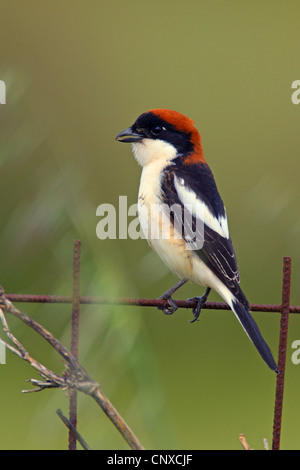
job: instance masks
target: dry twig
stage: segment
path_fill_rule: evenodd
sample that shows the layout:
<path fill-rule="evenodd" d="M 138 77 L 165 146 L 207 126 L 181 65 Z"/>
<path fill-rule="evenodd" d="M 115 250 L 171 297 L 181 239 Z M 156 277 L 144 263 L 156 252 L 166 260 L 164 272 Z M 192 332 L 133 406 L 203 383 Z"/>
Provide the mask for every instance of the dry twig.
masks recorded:
<path fill-rule="evenodd" d="M 245 450 L 253 450 L 248 443 L 244 434 L 240 434 L 239 437 L 239 439 L 242 445 Z M 269 445 L 267 439 L 264 438 L 263 440 L 264 446 L 264 450 L 269 450 Z"/>
<path fill-rule="evenodd" d="M 253 450 L 249 445 L 246 439 L 244 434 L 240 434 L 239 437 L 239 439 L 242 445 L 245 450 Z"/>
<path fill-rule="evenodd" d="M 143 450 L 144 448 L 122 417 L 104 394 L 99 384 L 93 380 L 93 379 L 64 345 L 57 340 L 52 334 L 41 325 L 26 314 L 15 307 L 5 296 L 3 288 L 0 285 L 0 318 L 3 326 L 3 330 L 14 346 L 2 340 L 0 340 L 10 350 L 19 357 L 28 362 L 35 368 L 43 380 L 30 379 L 29 381 L 36 387 L 32 390 L 26 390 L 26 392 L 39 391 L 49 388 L 60 388 L 63 390 L 76 390 L 84 393 L 92 397 L 105 413 L 121 434 L 131 448 L 137 450 Z M 30 355 L 23 346 L 10 331 L 4 312 L 8 312 L 16 317 L 32 328 L 46 340 L 63 358 L 65 362 L 66 369 L 61 377 L 34 359 Z"/>
<path fill-rule="evenodd" d="M 84 450 L 91 450 L 90 448 L 83 438 L 79 433 L 75 427 L 73 425 L 70 420 L 66 418 L 66 417 L 60 409 L 58 409 L 57 408 L 56 413 L 62 421 L 68 428 L 75 438 L 82 446 Z"/>

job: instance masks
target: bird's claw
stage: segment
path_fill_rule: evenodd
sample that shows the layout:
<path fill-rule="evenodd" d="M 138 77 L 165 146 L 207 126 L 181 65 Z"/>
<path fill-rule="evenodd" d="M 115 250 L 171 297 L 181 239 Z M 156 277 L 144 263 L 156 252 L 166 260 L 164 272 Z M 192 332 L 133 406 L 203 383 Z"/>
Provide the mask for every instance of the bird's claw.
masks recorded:
<path fill-rule="evenodd" d="M 201 312 L 202 307 L 205 302 L 207 298 L 207 297 L 203 295 L 204 296 L 198 297 L 189 298 L 188 301 L 197 301 L 197 306 L 192 310 L 194 318 L 190 321 L 188 322 L 192 323 L 198 320 L 199 317 Z"/>
<path fill-rule="evenodd" d="M 158 309 L 163 311 L 164 314 L 169 315 L 173 314 L 178 308 L 177 304 L 176 303 L 172 298 L 171 296 L 164 296 L 164 295 L 158 298 L 159 299 L 163 299 L 167 301 L 169 305 L 167 306 L 161 307 L 157 307 Z"/>
<path fill-rule="evenodd" d="M 208 297 L 211 290 L 208 286 L 205 292 L 201 297 L 196 297 L 190 298 L 187 300 L 192 301 L 197 301 L 197 306 L 192 310 L 193 312 L 194 319 L 190 321 L 192 323 L 198 320 L 198 318 L 201 312 L 202 307 L 205 303 L 206 302 Z"/>

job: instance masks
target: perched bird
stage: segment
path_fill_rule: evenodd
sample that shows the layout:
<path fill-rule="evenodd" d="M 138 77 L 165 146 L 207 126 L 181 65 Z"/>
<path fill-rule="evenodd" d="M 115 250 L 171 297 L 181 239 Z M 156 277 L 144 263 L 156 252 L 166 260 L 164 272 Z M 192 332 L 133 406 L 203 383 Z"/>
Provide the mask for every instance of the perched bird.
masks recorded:
<path fill-rule="evenodd" d="M 250 305 L 240 286 L 239 272 L 235 253 L 229 233 L 226 212 L 212 173 L 204 157 L 200 134 L 194 125 L 194 121 L 178 112 L 164 109 L 154 109 L 140 115 L 132 126 L 117 135 L 116 141 L 132 143 L 133 153 L 138 163 L 143 167 L 141 177 L 138 199 L 138 210 L 141 227 L 150 245 L 175 274 L 180 278 L 179 282 L 160 297 L 166 299 L 168 306 L 162 309 L 167 315 L 173 313 L 177 308 L 176 302 L 172 299 L 172 294 L 188 280 L 208 288 L 204 295 L 188 300 L 197 300 L 197 307 L 193 309 L 194 321 L 197 320 L 211 289 L 215 290 L 230 307 L 264 360 L 271 369 L 277 372 L 277 365 L 268 346 L 264 340 L 257 325 L 249 312 Z"/>

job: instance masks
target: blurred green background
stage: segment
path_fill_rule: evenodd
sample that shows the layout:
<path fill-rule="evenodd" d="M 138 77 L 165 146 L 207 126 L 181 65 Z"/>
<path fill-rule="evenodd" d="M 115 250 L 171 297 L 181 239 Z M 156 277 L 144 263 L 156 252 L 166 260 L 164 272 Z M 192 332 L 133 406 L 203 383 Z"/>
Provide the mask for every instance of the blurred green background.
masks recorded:
<path fill-rule="evenodd" d="M 291 104 L 291 83 L 299 78 L 299 1 L 170 1 L 56 1 L 1 1 L 0 6 L 0 77 L 7 85 L 7 104 L 0 107 L 1 216 L 0 249 L 1 283 L 7 293 L 70 294 L 72 286 L 72 252 L 74 238 L 82 239 L 81 295 L 158 297 L 176 281 L 144 240 L 103 240 L 96 238 L 96 207 L 103 202 L 118 205 L 119 195 L 128 195 L 128 205 L 136 202 L 140 172 L 129 147 L 115 142 L 116 134 L 133 123 L 137 116 L 148 109 L 160 107 L 178 110 L 194 119 L 202 136 L 205 155 L 214 173 L 228 212 L 231 233 L 239 262 L 242 286 L 251 303 L 281 303 L 282 256 L 292 256 L 292 304 L 300 304 L 297 288 L 300 281 L 299 151 L 300 105 Z M 263 437 L 271 442 L 276 377 L 265 365 L 230 311 L 203 311 L 199 322 L 190 325 L 191 311 L 180 310 L 170 318 L 152 308 L 97 306 L 83 306 L 80 316 L 80 359 L 130 425 L 147 449 L 241 449 L 237 435 L 244 432 L 252 448 L 263 448 Z M 54 412 L 58 407 L 68 414 L 68 399 L 60 390 L 23 395 L 27 378 L 38 377 L 30 366 L 7 352 L 6 365 L 0 365 L 1 449 L 64 449 L 67 445 L 67 431 Z M 300 338 L 300 318 L 292 314 L 290 320 L 281 448 L 299 449 L 300 367 L 291 362 L 291 342 Z M 127 445 L 96 405 L 87 396 L 79 396 L 78 429 L 93 449 L 127 449 Z M 23 305 L 19 306 L 70 346 L 70 305 Z M 10 327 L 34 357 L 60 373 L 63 369 L 62 361 L 37 335 L 9 316 Z M 277 358 L 280 314 L 254 313 L 266 340 Z M 186 284 L 175 297 L 179 299 L 202 294 L 202 289 Z M 221 300 L 214 293 L 210 300 Z"/>

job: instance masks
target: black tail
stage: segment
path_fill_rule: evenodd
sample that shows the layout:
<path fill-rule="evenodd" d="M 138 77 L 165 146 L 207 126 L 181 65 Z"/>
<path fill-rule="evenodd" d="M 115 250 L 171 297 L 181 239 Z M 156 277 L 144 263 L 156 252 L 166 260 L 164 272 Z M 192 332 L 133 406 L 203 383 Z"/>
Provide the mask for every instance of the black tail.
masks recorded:
<path fill-rule="evenodd" d="M 269 367 L 277 373 L 278 373 L 277 365 L 268 346 L 262 336 L 256 323 L 252 317 L 249 312 L 237 299 L 232 302 L 232 309 L 243 327 L 245 331 L 253 343 L 263 359 Z"/>

